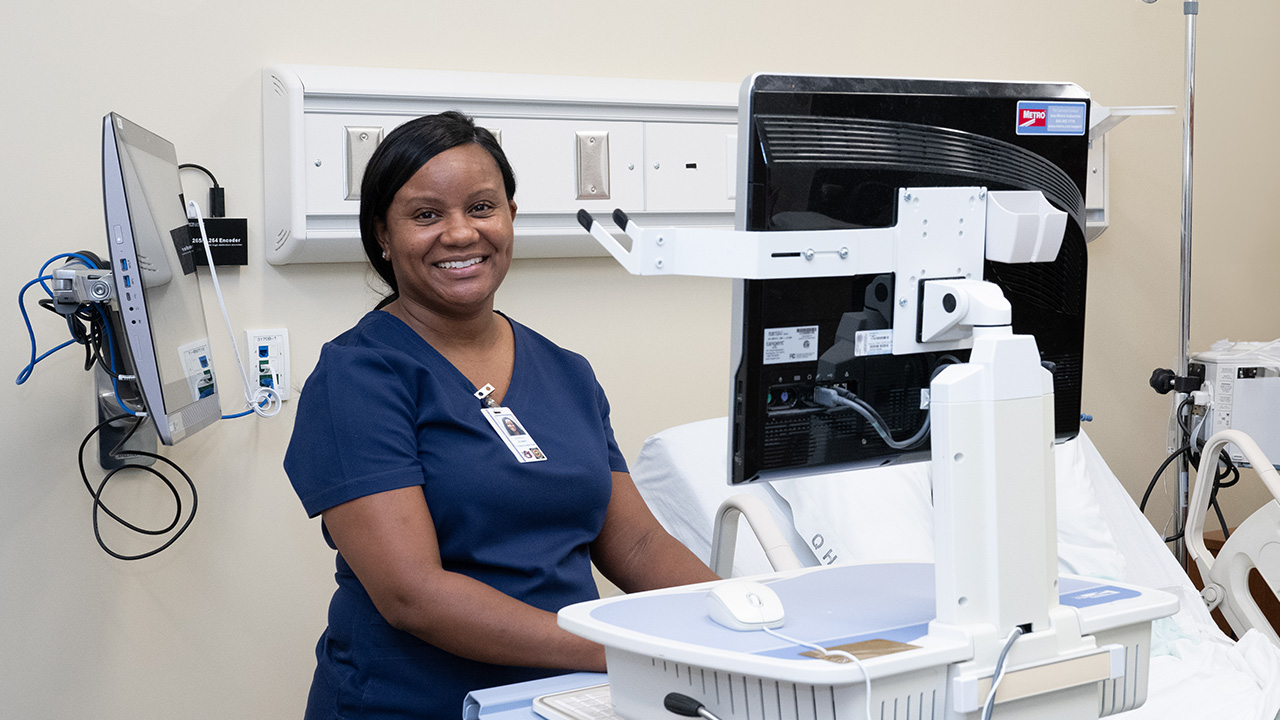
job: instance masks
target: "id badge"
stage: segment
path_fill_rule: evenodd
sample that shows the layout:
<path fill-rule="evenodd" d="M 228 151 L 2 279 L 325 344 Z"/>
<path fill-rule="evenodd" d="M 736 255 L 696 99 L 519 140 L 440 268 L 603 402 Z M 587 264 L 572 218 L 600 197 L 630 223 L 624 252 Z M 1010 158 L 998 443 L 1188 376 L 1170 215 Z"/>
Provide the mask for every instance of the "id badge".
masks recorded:
<path fill-rule="evenodd" d="M 546 461 L 546 457 L 526 429 L 519 421 L 510 409 L 503 407 L 489 407 L 481 410 L 491 426 L 520 463 L 524 463 Z"/>

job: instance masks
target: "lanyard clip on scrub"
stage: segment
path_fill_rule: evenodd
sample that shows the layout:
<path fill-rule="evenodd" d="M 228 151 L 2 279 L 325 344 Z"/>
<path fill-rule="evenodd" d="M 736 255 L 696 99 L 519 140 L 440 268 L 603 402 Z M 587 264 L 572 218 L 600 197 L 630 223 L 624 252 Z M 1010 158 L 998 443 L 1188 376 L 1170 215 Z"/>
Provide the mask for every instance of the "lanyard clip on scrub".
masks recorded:
<path fill-rule="evenodd" d="M 473 394 L 485 405 L 480 411 L 507 448 L 511 451 L 519 463 L 541 462 L 547 460 L 546 456 L 525 428 L 510 409 L 502 407 L 491 396 L 494 391 L 493 385 L 487 384 Z"/>
<path fill-rule="evenodd" d="M 475 392 L 474 396 L 481 400 L 483 406 L 487 409 L 492 409 L 501 407 L 491 396 L 495 389 L 491 384 L 486 384 Z"/>

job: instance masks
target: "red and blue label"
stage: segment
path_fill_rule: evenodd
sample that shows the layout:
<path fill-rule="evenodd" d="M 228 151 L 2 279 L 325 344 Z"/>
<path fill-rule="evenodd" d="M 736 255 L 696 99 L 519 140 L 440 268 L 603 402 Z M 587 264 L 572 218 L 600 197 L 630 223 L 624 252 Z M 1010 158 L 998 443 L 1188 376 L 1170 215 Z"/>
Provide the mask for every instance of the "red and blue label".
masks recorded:
<path fill-rule="evenodd" d="M 1018 135 L 1082 135 L 1087 131 L 1086 118 L 1086 104 L 1082 102 L 1058 102 L 1018 101 L 1017 106 L 1016 131 Z"/>

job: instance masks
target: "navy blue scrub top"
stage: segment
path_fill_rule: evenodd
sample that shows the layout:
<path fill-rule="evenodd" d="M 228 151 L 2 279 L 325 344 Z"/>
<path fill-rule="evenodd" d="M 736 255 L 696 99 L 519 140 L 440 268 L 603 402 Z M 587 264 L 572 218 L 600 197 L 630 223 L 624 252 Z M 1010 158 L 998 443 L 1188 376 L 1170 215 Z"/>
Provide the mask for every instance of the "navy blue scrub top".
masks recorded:
<path fill-rule="evenodd" d="M 351 499 L 398 488 L 421 486 L 434 522 L 444 569 L 469 576 L 547 612 L 598 597 L 587 548 L 602 528 L 611 492 L 611 471 L 627 471 L 609 424 L 609 405 L 587 361 L 512 320 L 516 359 L 508 391 L 503 399 L 548 458 L 545 462 L 519 463 L 482 414 L 473 384 L 407 325 L 387 312 L 373 311 L 351 329 L 323 347 L 318 364 L 299 397 L 294 430 L 283 466 L 310 517 Z M 498 666 L 461 659 L 387 624 L 344 559 L 337 554 L 337 589 L 330 605 L 328 626 L 317 645 L 317 664 L 305 718 L 459 718 L 467 691 L 552 675 L 562 671 Z"/>

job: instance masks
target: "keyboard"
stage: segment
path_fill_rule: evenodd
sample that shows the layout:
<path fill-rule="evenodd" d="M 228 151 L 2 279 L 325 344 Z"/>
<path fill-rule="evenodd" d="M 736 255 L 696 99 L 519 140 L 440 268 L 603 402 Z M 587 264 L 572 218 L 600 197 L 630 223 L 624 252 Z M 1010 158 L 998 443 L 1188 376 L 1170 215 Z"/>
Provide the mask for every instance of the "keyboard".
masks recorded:
<path fill-rule="evenodd" d="M 610 686 L 606 683 L 540 696 L 534 699 L 532 706 L 533 711 L 546 720 L 623 720 L 614 713 L 610 692 Z"/>

